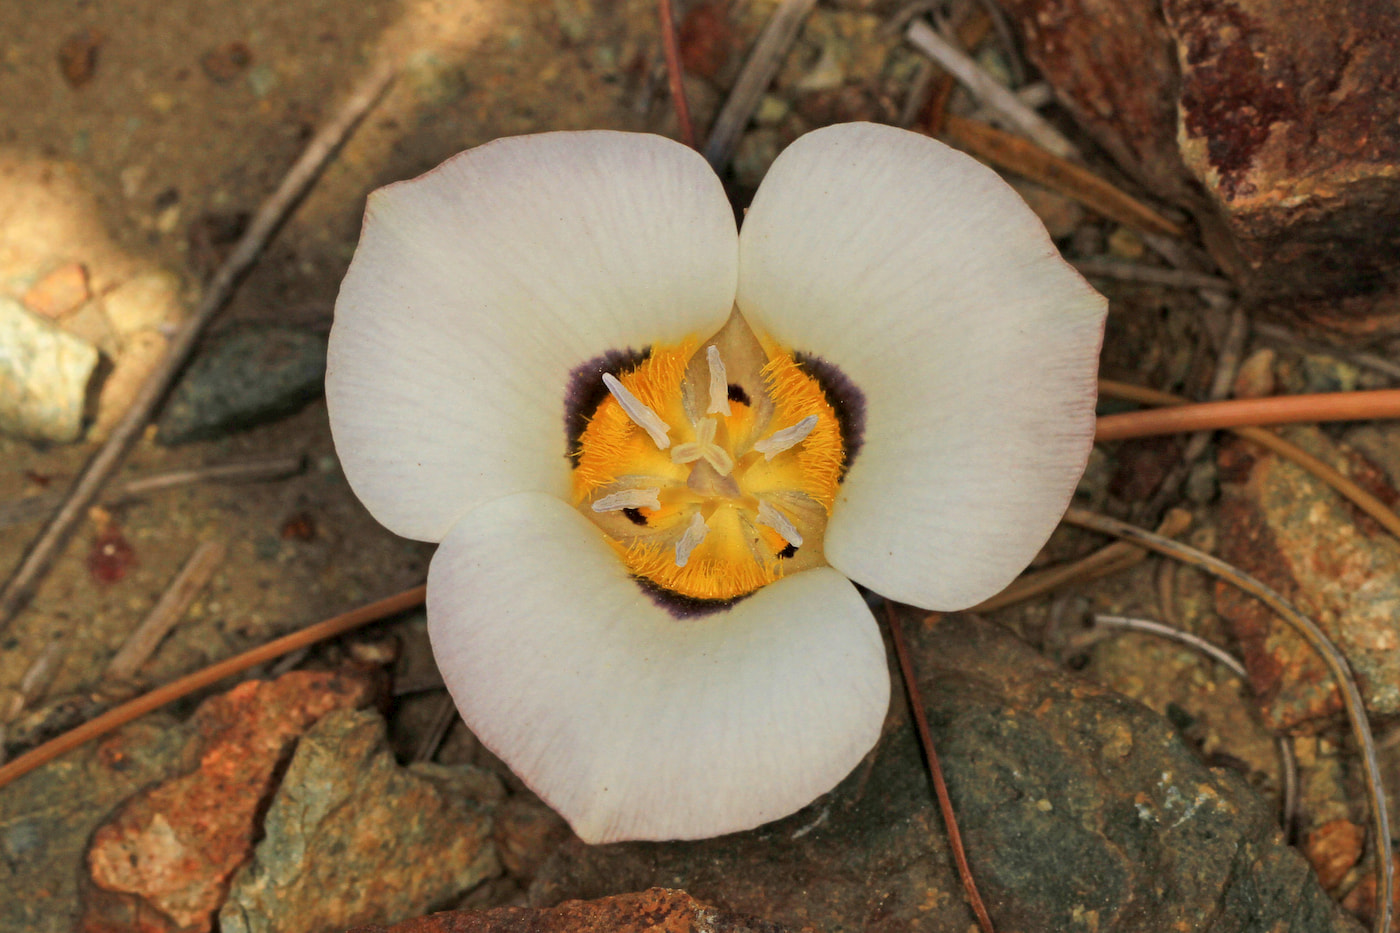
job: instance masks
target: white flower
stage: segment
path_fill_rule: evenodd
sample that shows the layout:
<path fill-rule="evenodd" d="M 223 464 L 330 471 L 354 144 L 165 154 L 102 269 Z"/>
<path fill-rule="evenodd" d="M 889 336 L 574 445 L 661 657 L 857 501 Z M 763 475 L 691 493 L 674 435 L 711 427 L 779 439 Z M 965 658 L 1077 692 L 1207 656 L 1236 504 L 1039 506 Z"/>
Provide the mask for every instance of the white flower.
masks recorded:
<path fill-rule="evenodd" d="M 428 618 L 435 656 L 467 725 L 587 841 L 704 837 L 744 829 L 790 814 L 842 780 L 878 739 L 890 692 L 883 643 L 855 581 L 892 599 L 931 609 L 963 609 L 1000 590 L 1032 559 L 1060 518 L 1088 456 L 1105 303 L 1061 259 L 1034 215 L 992 171 L 930 139 L 887 127 L 851 123 L 801 137 L 776 160 L 738 231 L 720 182 L 696 153 L 660 137 L 609 132 L 555 133 L 494 141 L 371 196 L 361 241 L 338 298 L 326 390 L 337 449 L 352 487 L 379 521 L 403 536 L 441 543 L 429 572 Z"/>

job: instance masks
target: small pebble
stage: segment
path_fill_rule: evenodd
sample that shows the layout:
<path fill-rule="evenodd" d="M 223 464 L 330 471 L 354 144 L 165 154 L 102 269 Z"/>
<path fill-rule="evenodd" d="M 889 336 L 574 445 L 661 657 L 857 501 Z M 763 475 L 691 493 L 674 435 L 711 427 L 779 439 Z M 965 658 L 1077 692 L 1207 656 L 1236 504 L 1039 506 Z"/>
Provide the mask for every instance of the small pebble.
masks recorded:
<path fill-rule="evenodd" d="M 57 58 L 60 70 L 66 82 L 72 87 L 76 88 L 86 85 L 94 76 L 98 61 L 100 50 L 105 37 L 103 32 L 88 28 L 77 31 L 64 40 L 58 49 Z"/>
<path fill-rule="evenodd" d="M 251 50 L 245 42 L 235 40 L 216 47 L 205 53 L 200 60 L 201 66 L 207 76 L 213 81 L 220 84 L 227 84 L 243 74 L 251 64 L 253 58 Z"/>
<path fill-rule="evenodd" d="M 81 263 L 69 262 L 54 269 L 35 282 L 24 294 L 21 300 L 28 309 L 50 319 L 62 317 L 82 305 L 90 296 L 87 270 Z"/>

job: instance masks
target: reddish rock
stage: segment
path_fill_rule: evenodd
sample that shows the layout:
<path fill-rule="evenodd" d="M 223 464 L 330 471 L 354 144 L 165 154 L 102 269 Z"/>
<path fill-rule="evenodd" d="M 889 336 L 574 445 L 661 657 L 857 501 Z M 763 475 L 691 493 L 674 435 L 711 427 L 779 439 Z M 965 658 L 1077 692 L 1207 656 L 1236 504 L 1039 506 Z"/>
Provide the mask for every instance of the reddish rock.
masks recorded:
<path fill-rule="evenodd" d="M 1220 556 L 1280 592 L 1320 626 L 1346 657 L 1355 674 L 1369 712 L 1386 717 L 1400 712 L 1400 543 L 1315 477 L 1286 460 L 1237 440 L 1223 445 L 1219 460 L 1222 481 Z M 1239 641 L 1252 686 L 1271 725 L 1282 730 L 1309 724 L 1341 711 L 1341 697 L 1325 664 L 1302 638 L 1261 604 L 1224 583 L 1217 585 L 1217 608 Z M 1396 492 L 1377 469 L 1356 452 L 1341 448 L 1314 427 L 1290 429 L 1288 438 L 1345 473 L 1386 502 L 1396 502 Z"/>
<path fill-rule="evenodd" d="M 357 927 L 349 933 L 781 933 L 792 928 L 704 906 L 683 891 L 654 888 L 640 893 L 626 894 L 589 901 L 572 901 L 547 909 L 507 907 L 484 911 L 443 912 L 389 927 L 375 926 Z"/>
<path fill-rule="evenodd" d="M 1312 865 L 1323 887 L 1331 890 L 1342 881 L 1361 856 L 1366 833 L 1364 828 L 1348 820 L 1340 819 L 1327 822 L 1308 834 L 1302 847 L 1305 856 Z"/>
<path fill-rule="evenodd" d="M 71 87 L 78 88 L 88 83 L 95 74 L 99 52 L 105 38 L 103 33 L 94 29 L 81 29 L 67 37 L 59 46 L 57 57 L 59 68 L 65 80 Z"/>
<path fill-rule="evenodd" d="M 58 267 L 42 277 L 29 288 L 22 297 L 22 302 L 29 310 L 51 319 L 62 317 L 82 305 L 90 296 L 87 271 L 81 263 L 71 262 Z"/>
<path fill-rule="evenodd" d="M 87 855 L 88 882 L 80 929 L 86 933 L 137 931 L 141 933 L 202 933 L 209 930 L 235 870 L 250 858 L 264 807 L 275 786 L 277 772 L 299 736 L 331 710 L 359 707 L 371 700 L 373 684 L 369 674 L 295 671 L 270 682 L 250 681 L 205 702 L 194 715 L 192 736 L 184 752 L 190 770 L 130 797 L 93 836 Z"/>
<path fill-rule="evenodd" d="M 1342 906 L 1356 915 L 1365 923 L 1373 923 L 1377 905 L 1377 881 L 1374 873 L 1370 873 L 1353 888 L 1342 901 Z M 1396 885 L 1393 894 L 1393 911 L 1400 911 L 1400 885 Z M 1396 871 L 1400 875 L 1400 857 L 1395 857 Z"/>
<path fill-rule="evenodd" d="M 1400 6 L 1368 0 L 1318 0 L 1304 4 L 1270 0 L 1003 0 L 1024 34 L 1026 50 L 1085 129 L 1155 193 L 1194 211 L 1213 255 L 1263 309 L 1283 317 L 1350 332 L 1400 332 L 1400 18 Z"/>

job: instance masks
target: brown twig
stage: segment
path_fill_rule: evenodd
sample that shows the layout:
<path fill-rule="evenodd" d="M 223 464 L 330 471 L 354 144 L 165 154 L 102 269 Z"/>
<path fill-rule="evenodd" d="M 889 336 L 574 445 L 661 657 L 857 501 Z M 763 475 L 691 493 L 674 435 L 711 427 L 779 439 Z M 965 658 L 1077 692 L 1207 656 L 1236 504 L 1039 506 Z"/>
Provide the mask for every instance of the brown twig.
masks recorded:
<path fill-rule="evenodd" d="M 1101 216 L 1137 229 L 1179 237 L 1184 235 L 1183 227 L 1089 171 L 1067 160 L 1057 157 L 1031 142 L 983 123 L 947 113 L 941 131 L 952 144 L 987 163 L 1022 176 L 1073 199 Z"/>
<path fill-rule="evenodd" d="M 817 0 L 781 0 L 758 37 L 725 102 L 716 118 L 703 151 L 704 156 L 718 172 L 728 161 L 744 129 L 796 37 L 801 26 Z"/>
<path fill-rule="evenodd" d="M 70 750 L 110 732 L 143 715 L 210 685 L 302 647 L 337 636 L 420 605 L 424 602 L 427 587 L 419 586 L 326 620 L 185 676 L 134 699 L 20 756 L 0 767 L 0 788 Z"/>
<path fill-rule="evenodd" d="M 924 751 L 951 849 L 966 896 L 983 933 L 994 933 L 993 925 L 981 898 L 969 866 L 951 801 L 928 725 L 921 694 L 916 681 L 911 660 L 894 604 L 886 599 L 885 611 L 918 735 Z"/>
<path fill-rule="evenodd" d="M 1095 440 L 1104 441 L 1227 428 L 1297 423 L 1389 419 L 1400 419 L 1400 389 L 1294 395 L 1197 403 L 1102 416 L 1098 419 Z"/>
<path fill-rule="evenodd" d="M 297 456 L 158 472 L 144 475 L 121 484 L 105 502 L 109 506 L 125 503 L 148 493 L 177 486 L 205 482 L 239 483 L 280 479 L 301 472 L 305 466 L 305 458 Z M 21 524 L 50 516 L 65 500 L 67 493 L 56 491 L 0 503 L 0 528 Z"/>
<path fill-rule="evenodd" d="M 682 62 L 671 0 L 658 0 L 661 37 L 664 50 L 671 97 L 677 120 L 681 140 L 687 147 L 696 148 L 696 139 L 684 86 Z"/>
<path fill-rule="evenodd" d="M 1250 426 L 1230 428 L 1234 434 L 1273 451 L 1312 473 L 1400 539 L 1400 516 L 1373 495 L 1329 465 L 1293 444 L 1266 429 Z M 1183 398 L 1155 390 L 1111 380 L 1099 380 L 1099 390 L 1101 395 L 1152 405 L 1182 405 L 1188 402 Z"/>
<path fill-rule="evenodd" d="M 130 635 L 108 665 L 105 675 L 110 678 L 124 680 L 132 678 L 183 615 L 225 557 L 226 547 L 219 541 L 205 541 L 199 545 L 146 617 Z"/>
<path fill-rule="evenodd" d="M 1156 552 L 1186 563 L 1227 582 L 1260 600 L 1295 630 L 1318 653 L 1333 675 L 1362 755 L 1365 779 L 1372 812 L 1378 891 L 1380 903 L 1375 929 L 1379 933 L 1389 933 L 1395 865 L 1389 856 L 1391 834 L 1384 785 L 1375 745 L 1360 692 L 1346 659 L 1315 623 L 1274 590 L 1252 576 L 1218 558 L 1189 546 L 1106 516 L 1072 507 L 1065 512 L 1065 522 L 1140 544 Z"/>
<path fill-rule="evenodd" d="M 215 274 L 193 314 L 174 335 L 164 357 L 139 390 L 128 409 L 68 493 L 64 503 L 34 541 L 0 595 L 0 632 L 33 595 L 40 579 L 143 430 L 170 386 L 188 361 L 206 327 L 223 306 L 271 238 L 357 124 L 386 91 L 395 73 L 388 67 L 380 67 L 352 93 L 332 119 L 313 138 L 272 195 L 260 207 L 227 260 Z"/>

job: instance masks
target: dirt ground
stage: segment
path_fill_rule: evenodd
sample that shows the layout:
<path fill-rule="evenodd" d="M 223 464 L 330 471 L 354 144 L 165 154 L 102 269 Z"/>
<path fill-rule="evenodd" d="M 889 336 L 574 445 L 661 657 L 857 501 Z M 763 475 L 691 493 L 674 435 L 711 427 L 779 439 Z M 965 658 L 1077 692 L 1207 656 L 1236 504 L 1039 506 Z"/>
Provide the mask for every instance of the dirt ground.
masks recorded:
<path fill-rule="evenodd" d="M 11 291 L 60 262 L 82 262 L 96 294 L 140 272 L 166 270 L 178 276 L 191 305 L 242 216 L 257 209 L 315 130 L 376 62 L 403 62 L 402 76 L 299 207 L 214 326 L 215 333 L 238 321 L 276 321 L 325 330 L 338 284 L 354 249 L 365 196 L 373 187 L 423 172 L 456 151 L 505 135 L 554 129 L 605 128 L 672 132 L 652 0 L 261 0 L 191 4 L 145 0 L 0 0 L 0 289 Z M 201 541 L 220 540 L 228 555 L 181 625 L 142 672 L 144 681 L 158 684 L 313 622 L 422 582 L 432 548 L 396 538 L 378 526 L 350 493 L 335 458 L 322 402 L 286 420 L 218 440 L 167 448 L 145 437 L 118 476 L 288 454 L 306 458 L 305 472 L 285 480 L 236 486 L 201 484 L 153 494 L 109 511 L 135 557 L 119 580 L 102 582 L 89 563 L 102 522 L 88 521 L 50 572 L 32 605 L 0 637 L 0 710 L 51 639 L 66 646 L 48 698 L 123 690 L 101 680 L 105 665 Z M 1202 750 L 1239 760 L 1261 790 L 1276 795 L 1279 781 L 1273 746 L 1239 683 L 1190 651 L 1134 635 L 1096 650 L 1090 672 L 1161 711 L 1187 710 Z M 1210 344 L 1193 307 L 1127 286 L 1114 301 L 1152 309 L 1135 323 L 1111 325 L 1106 365 L 1116 376 L 1180 369 L 1179 383 L 1204 385 L 1214 361 L 1162 349 Z M 1095 591 L 1099 608 L 1154 608 L 1165 584 L 1176 594 L 1177 615 L 1193 632 L 1224 641 L 1205 580 L 1187 570 L 1163 585 L 1161 565 L 1153 561 Z M 88 443 L 49 447 L 0 436 L 0 503 L 68 486 L 96 447 Z M 1338 778 L 1327 766 L 1311 771 L 1314 819 L 1361 814 L 1355 780 Z M 0 574 L 7 575 L 40 525 L 34 522 L 0 529 Z M 1043 638 L 1054 603 L 1045 601 L 1001 616 L 1033 640 Z M 1065 531 L 1051 544 L 1047 557 L 1076 556 L 1086 539 Z M 1212 521 L 1202 510 L 1194 541 L 1208 546 Z M 744 16 L 760 23 L 773 4 L 750 1 Z M 1310 761 L 1332 761 L 1314 738 Z M 85 81 L 63 71 L 90 64 Z"/>

